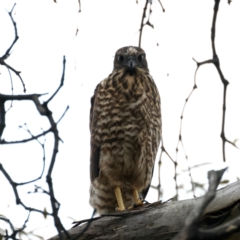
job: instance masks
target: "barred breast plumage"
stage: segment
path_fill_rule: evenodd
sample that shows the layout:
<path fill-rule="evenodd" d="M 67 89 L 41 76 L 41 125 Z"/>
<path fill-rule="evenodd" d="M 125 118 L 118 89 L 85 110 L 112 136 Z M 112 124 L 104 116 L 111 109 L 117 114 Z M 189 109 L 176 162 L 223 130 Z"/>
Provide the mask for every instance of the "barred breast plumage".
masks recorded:
<path fill-rule="evenodd" d="M 141 48 L 135 47 L 126 47 L 118 50 L 115 56 L 113 72 L 96 87 L 94 95 L 91 101 L 92 105 L 90 115 L 91 147 L 90 172 L 91 179 L 90 194 L 90 204 L 101 214 L 115 211 L 116 207 L 122 210 L 140 202 L 134 198 L 134 193 L 142 195 L 145 198 L 152 178 L 154 163 L 161 138 L 161 124 L 160 99 L 158 91 L 153 79 L 149 73 L 145 53 Z M 124 207 L 120 207 L 120 201 L 116 192 L 120 192 Z"/>

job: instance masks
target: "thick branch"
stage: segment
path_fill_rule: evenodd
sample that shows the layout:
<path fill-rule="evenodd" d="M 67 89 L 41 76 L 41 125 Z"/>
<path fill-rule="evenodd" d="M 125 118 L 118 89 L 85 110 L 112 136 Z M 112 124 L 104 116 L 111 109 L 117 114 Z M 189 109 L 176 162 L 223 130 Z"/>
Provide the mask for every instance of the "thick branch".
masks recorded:
<path fill-rule="evenodd" d="M 201 203 L 193 209 L 187 218 L 185 224 L 185 228 L 176 236 L 175 236 L 173 240 L 181 240 L 200 239 L 198 233 L 198 224 L 204 211 L 212 200 L 214 199 L 216 192 L 216 190 L 219 184 L 223 174 L 224 173 L 226 169 L 222 169 L 224 170 L 216 171 L 212 171 L 208 172 L 209 183 L 209 187 L 207 192 L 203 198 L 202 199 Z"/>
<path fill-rule="evenodd" d="M 84 239 L 125 239 L 123 240 L 136 239 L 140 240 L 149 239 L 160 239 L 169 240 L 179 232 L 184 226 L 185 221 L 194 209 L 201 208 L 204 197 L 202 197 L 193 199 L 163 203 L 155 203 L 147 205 L 137 210 L 127 211 L 123 213 L 116 213 L 91 220 L 90 228 L 77 240 Z M 238 207 L 240 200 L 239 192 L 240 182 L 236 182 L 216 192 L 216 196 L 212 202 L 206 208 L 198 224 L 202 232 L 210 231 L 215 232 L 218 226 L 226 229 L 225 223 L 229 225 L 228 221 L 240 216 L 240 211 Z M 86 224 L 81 224 L 83 225 L 71 229 L 68 231 L 71 237 L 74 238 L 84 229 Z M 55 236 L 49 240 L 58 240 L 60 236 Z"/>

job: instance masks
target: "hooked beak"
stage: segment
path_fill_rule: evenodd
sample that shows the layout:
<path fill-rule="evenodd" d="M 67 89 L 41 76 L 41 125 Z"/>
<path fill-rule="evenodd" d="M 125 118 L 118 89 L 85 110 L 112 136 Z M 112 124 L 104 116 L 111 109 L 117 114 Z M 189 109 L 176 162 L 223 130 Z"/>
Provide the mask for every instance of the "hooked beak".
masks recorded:
<path fill-rule="evenodd" d="M 132 75 L 136 66 L 137 66 L 137 62 L 136 62 L 135 58 L 131 57 L 127 60 L 126 66 L 128 67 L 128 72 L 129 70 L 130 75 Z"/>

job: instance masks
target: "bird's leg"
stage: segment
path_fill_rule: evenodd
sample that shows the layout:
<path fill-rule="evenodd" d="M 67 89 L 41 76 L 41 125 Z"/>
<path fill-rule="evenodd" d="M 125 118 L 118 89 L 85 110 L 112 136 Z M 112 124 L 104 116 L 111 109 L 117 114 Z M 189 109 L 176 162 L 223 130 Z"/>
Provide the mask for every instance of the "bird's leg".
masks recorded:
<path fill-rule="evenodd" d="M 141 205 L 143 205 L 143 201 L 139 198 L 139 194 L 137 190 L 133 190 L 133 196 L 134 204 L 138 206 Z"/>
<path fill-rule="evenodd" d="M 120 187 L 116 187 L 114 190 L 115 195 L 118 203 L 118 211 L 123 211 L 125 210 L 125 206 L 124 205 L 121 191 Z"/>

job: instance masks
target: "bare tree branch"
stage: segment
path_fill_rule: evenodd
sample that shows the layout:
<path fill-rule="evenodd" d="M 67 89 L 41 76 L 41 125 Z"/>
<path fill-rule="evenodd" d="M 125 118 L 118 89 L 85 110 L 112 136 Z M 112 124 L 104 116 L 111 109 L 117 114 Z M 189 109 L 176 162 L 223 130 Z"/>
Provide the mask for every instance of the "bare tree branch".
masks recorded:
<path fill-rule="evenodd" d="M 143 9 L 142 17 L 139 31 L 140 32 L 139 35 L 139 40 L 138 47 L 141 47 L 142 35 L 143 31 L 143 27 L 146 25 L 151 26 L 149 27 L 154 28 L 154 26 L 150 21 L 150 17 L 152 13 L 152 0 L 146 0 L 145 5 Z M 150 4 L 150 5 L 148 17 L 147 21 L 144 24 L 144 20 L 146 17 L 146 13 L 149 2 Z M 163 12 L 165 12 L 165 10 L 160 0 L 157 1 L 159 2 Z M 138 1 L 135 2 L 138 4 Z"/>
<path fill-rule="evenodd" d="M 239 223 L 240 213 L 238 206 L 240 202 L 239 192 L 240 182 L 233 183 L 224 188 L 216 191 L 218 184 L 225 169 L 218 171 L 210 171 L 208 175 L 209 177 L 209 189 L 205 196 L 198 198 L 179 201 L 166 202 L 164 203 L 158 202 L 150 204 L 146 204 L 142 207 L 134 210 L 129 210 L 118 213 L 119 212 L 104 215 L 101 217 L 74 222 L 74 228 L 68 230 L 70 237 L 77 240 L 86 239 L 90 240 L 109 239 L 120 239 L 129 240 L 135 239 L 142 240 L 146 239 L 157 240 L 161 239 L 170 240 L 183 229 L 184 232 L 186 228 L 184 224 L 186 221 L 190 226 L 193 221 L 197 229 L 197 233 L 210 234 L 212 238 L 205 239 L 221 239 L 212 234 L 218 229 L 227 229 L 232 232 L 240 232 L 240 227 L 235 225 Z M 238 216 L 236 219 L 228 221 L 229 218 L 234 212 L 236 208 Z M 86 232 L 80 236 L 79 235 L 90 221 L 91 224 Z M 203 239 L 196 235 L 192 235 L 194 240 Z M 51 240 L 59 240 L 59 235 L 48 239 Z M 63 240 L 68 239 L 64 236 Z M 232 229 L 232 224 L 235 224 Z M 179 240 L 182 238 L 175 238 Z M 240 238 L 233 238 L 234 240 Z M 226 231 L 224 234 L 228 234 Z"/>
<path fill-rule="evenodd" d="M 78 0 L 79 10 L 78 12 L 81 12 L 81 2 L 82 1 Z"/>
<path fill-rule="evenodd" d="M 23 92 L 26 92 L 26 90 L 24 82 L 20 75 L 21 72 L 16 70 L 5 62 L 6 59 L 10 56 L 10 52 L 12 48 L 15 44 L 19 38 L 17 30 L 16 23 L 13 18 L 12 15 L 12 13 L 16 4 L 14 4 L 11 11 L 9 12 L 8 13 L 12 21 L 14 28 L 15 33 L 15 37 L 11 45 L 7 50 L 3 56 L 1 57 L 0 58 L 0 64 L 5 66 L 8 70 L 10 69 L 12 71 L 18 76 L 22 83 L 23 87 Z M 10 77 L 11 79 L 11 76 Z"/>
<path fill-rule="evenodd" d="M 5 126 L 5 113 L 4 105 L 6 101 L 17 101 L 25 100 L 32 101 L 35 105 L 40 115 L 47 117 L 50 124 L 50 128 L 42 133 L 35 136 L 33 135 L 26 125 L 22 128 L 30 134 L 31 138 L 18 141 L 11 142 L 7 142 L 4 140 L 0 140 L 0 144 L 22 143 L 31 141 L 36 140 L 40 145 L 43 151 L 43 168 L 39 177 L 33 180 L 25 182 L 19 183 L 15 182 L 5 169 L 0 162 L 0 170 L 3 174 L 10 184 L 13 190 L 15 197 L 17 205 L 21 205 L 26 210 L 40 213 L 44 215 L 48 215 L 54 218 L 55 225 L 61 237 L 64 233 L 68 238 L 68 234 L 61 222 L 58 213 L 60 207 L 60 203 L 56 199 L 54 193 L 52 179 L 51 175 L 53 170 L 56 159 L 57 152 L 60 139 L 57 127 L 57 125 L 62 119 L 69 108 L 68 106 L 63 114 L 57 122 L 53 119 L 52 113 L 49 108 L 48 104 L 56 95 L 64 84 L 65 68 L 66 60 L 64 55 L 63 60 L 63 70 L 61 80 L 58 88 L 53 94 L 46 102 L 42 103 L 39 101 L 39 97 L 45 94 L 12 95 L 0 94 L 0 133 L 2 134 L 3 130 Z M 54 136 L 54 144 L 52 156 L 48 172 L 46 177 L 49 189 L 48 195 L 49 195 L 52 208 L 52 213 L 48 213 L 48 212 L 26 206 L 21 200 L 18 192 L 17 187 L 21 185 L 25 185 L 36 181 L 42 178 L 43 173 L 45 168 L 45 140 L 43 144 L 37 139 L 51 132 Z M 12 17 L 12 10 L 9 14 L 11 18 L 14 25 L 15 33 L 15 39 L 10 47 L 6 52 L 2 58 L 0 58 L 0 64 L 5 66 L 12 71 L 16 73 L 21 80 L 20 72 L 8 65 L 5 61 L 10 54 L 11 50 L 18 38 L 17 33 L 17 29 L 16 24 Z M 11 239 L 16 239 L 16 234 L 23 230 L 28 220 L 27 218 L 22 228 L 17 232 L 13 231 L 12 235 L 5 234 L 6 239 L 13 238 Z M 25 86 L 22 80 L 24 88 L 25 92 Z"/>
<path fill-rule="evenodd" d="M 158 0 L 163 12 L 165 12 L 165 10 L 160 0 Z"/>
<path fill-rule="evenodd" d="M 226 142 L 234 146 L 235 147 L 237 147 L 235 143 L 228 140 L 225 135 L 225 128 L 226 108 L 226 103 L 227 87 L 229 83 L 225 78 L 221 69 L 220 65 L 220 61 L 216 51 L 215 43 L 216 27 L 216 23 L 220 0 L 213 0 L 215 1 L 213 15 L 211 31 L 211 37 L 212 53 L 213 55 L 212 59 L 207 60 L 202 62 L 198 62 L 194 59 L 193 59 L 197 64 L 197 68 L 195 72 L 194 81 L 194 86 L 198 86 L 196 84 L 196 75 L 198 70 L 200 66 L 211 63 L 215 66 L 220 78 L 223 85 L 223 105 L 222 120 L 221 135 L 220 135 L 222 139 L 222 148 L 223 160 L 225 163 L 226 159 L 225 146 Z"/>
<path fill-rule="evenodd" d="M 184 229 L 172 239 L 174 240 L 187 240 L 214 239 L 218 240 L 231 235 L 236 232 L 240 232 L 240 217 L 224 224 L 212 229 L 205 230 L 198 227 L 198 224 L 205 210 L 209 204 L 214 199 L 216 194 L 216 190 L 224 173 L 226 168 L 219 171 L 212 171 L 208 172 L 209 186 L 208 190 L 202 200 L 201 204 L 194 208 L 187 218 L 186 220 Z"/>
<path fill-rule="evenodd" d="M 10 56 L 10 52 L 12 48 L 15 44 L 19 38 L 17 30 L 16 23 L 13 18 L 12 15 L 12 13 L 16 5 L 16 3 L 15 3 L 12 8 L 10 12 L 8 12 L 9 15 L 12 21 L 14 27 L 15 37 L 12 43 L 8 49 L 7 49 L 5 53 L 1 58 L 1 59 L 5 60 Z"/>
<path fill-rule="evenodd" d="M 146 16 L 146 12 L 149 1 L 150 0 L 146 0 L 144 8 L 143 7 L 143 12 L 141 21 L 140 30 L 139 29 L 140 33 L 139 38 L 139 42 L 138 46 L 141 47 L 142 34 L 144 25 L 144 20 Z"/>
<path fill-rule="evenodd" d="M 56 95 L 63 85 L 64 83 L 65 71 L 66 59 L 64 55 L 63 60 L 63 71 L 59 87 L 58 88 L 54 93 L 45 103 L 47 105 Z"/>

